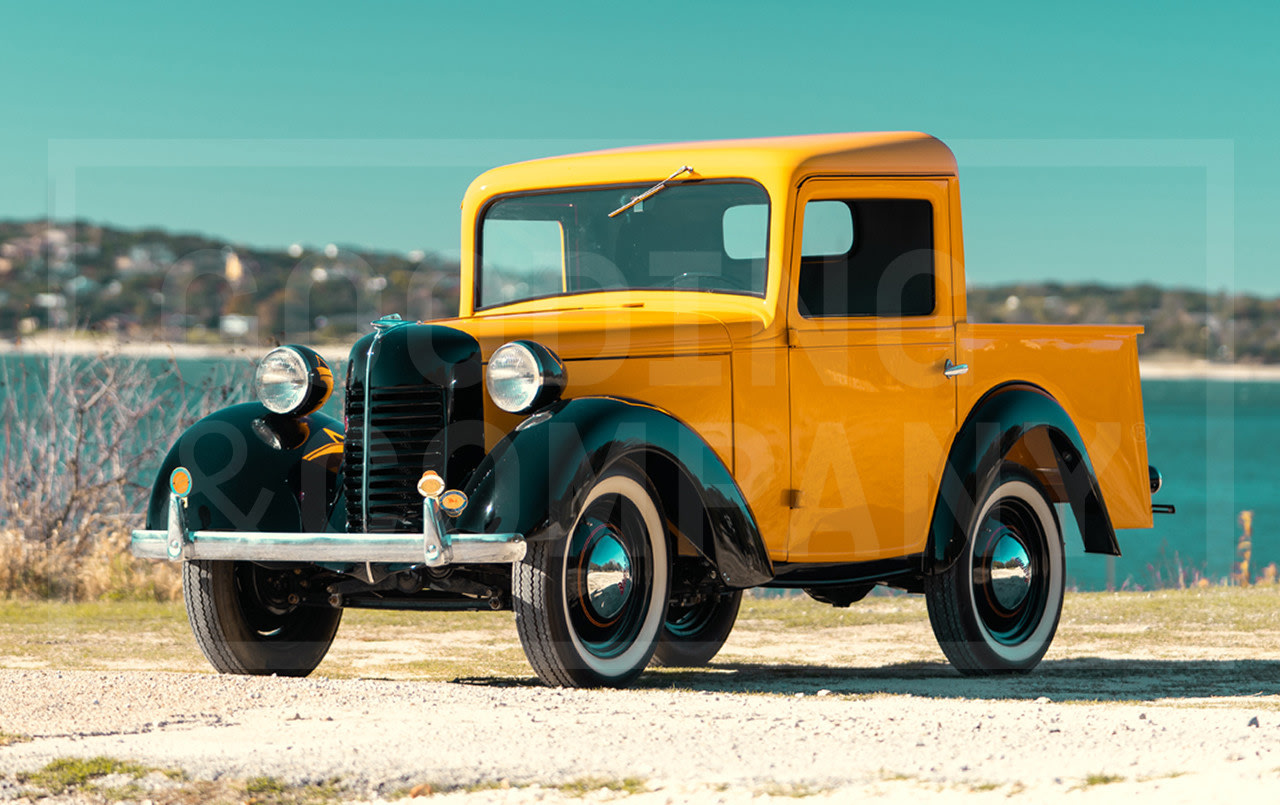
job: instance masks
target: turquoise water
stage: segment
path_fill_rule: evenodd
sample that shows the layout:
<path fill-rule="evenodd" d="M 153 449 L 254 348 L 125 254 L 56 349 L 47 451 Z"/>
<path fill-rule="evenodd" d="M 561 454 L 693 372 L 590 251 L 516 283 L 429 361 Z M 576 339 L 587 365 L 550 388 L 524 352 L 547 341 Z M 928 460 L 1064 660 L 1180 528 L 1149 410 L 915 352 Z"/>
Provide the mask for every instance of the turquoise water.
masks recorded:
<path fill-rule="evenodd" d="M 1143 383 L 1150 462 L 1162 471 L 1166 484 L 1154 500 L 1176 505 L 1177 515 L 1156 515 L 1154 529 L 1119 532 L 1123 556 L 1115 561 L 1115 582 L 1149 586 L 1157 568 L 1167 580 L 1176 554 L 1184 566 L 1217 580 L 1230 574 L 1236 555 L 1236 543 L 1241 532 L 1238 516 L 1244 509 L 1253 511 L 1253 569 L 1280 561 L 1280 496 L 1276 494 L 1275 461 L 1280 445 L 1280 383 L 1189 380 L 1151 380 Z M 1068 572 L 1084 590 L 1106 586 L 1106 559 L 1068 554 Z"/>
<path fill-rule="evenodd" d="M 1123 555 L 1115 560 L 1083 554 L 1069 517 L 1063 519 L 1068 531 L 1068 577 L 1080 589 L 1105 589 L 1108 585 L 1149 588 L 1157 583 L 1156 573 L 1166 584 L 1177 576 L 1179 562 L 1189 583 L 1198 573 L 1217 581 L 1231 573 L 1240 531 L 1238 516 L 1243 509 L 1253 511 L 1254 535 L 1252 565 L 1256 570 L 1280 559 L 1280 496 L 1272 479 L 1280 443 L 1280 383 L 1189 380 L 1154 380 L 1143 383 L 1150 461 L 1164 473 L 1165 486 L 1155 500 L 1176 505 L 1177 515 L 1156 515 L 1154 529 L 1119 532 Z M 216 360 L 144 361 L 145 370 L 159 389 L 182 378 L 185 397 L 192 402 L 215 390 L 231 403 L 250 398 L 251 369 L 247 360 Z M 0 355 L 0 400 L 25 391 L 29 396 L 45 376 L 46 357 Z M 176 423 L 164 412 L 137 427 L 136 438 L 165 440 L 165 450 Z M 43 394 L 19 402 L 18 409 L 31 411 L 43 401 Z M 324 409 L 330 414 L 341 417 L 340 393 Z"/>

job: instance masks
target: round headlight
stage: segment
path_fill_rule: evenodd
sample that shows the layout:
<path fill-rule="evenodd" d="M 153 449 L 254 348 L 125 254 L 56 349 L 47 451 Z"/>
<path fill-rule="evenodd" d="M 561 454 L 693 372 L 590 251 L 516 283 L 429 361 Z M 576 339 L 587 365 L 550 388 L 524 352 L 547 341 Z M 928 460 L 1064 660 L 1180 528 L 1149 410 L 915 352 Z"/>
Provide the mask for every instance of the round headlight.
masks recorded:
<path fill-rule="evenodd" d="M 255 393 L 264 406 L 274 413 L 294 415 L 308 414 L 323 406 L 333 391 L 333 375 L 324 359 L 313 350 L 298 346 L 286 346 L 274 349 L 265 356 L 257 367 L 254 383 Z"/>
<path fill-rule="evenodd" d="M 523 414 L 554 401 L 559 397 L 566 385 L 566 376 L 562 362 L 550 349 L 531 341 L 513 341 L 501 346 L 491 355 L 486 372 L 486 386 L 492 400 L 499 408 L 510 413 Z"/>

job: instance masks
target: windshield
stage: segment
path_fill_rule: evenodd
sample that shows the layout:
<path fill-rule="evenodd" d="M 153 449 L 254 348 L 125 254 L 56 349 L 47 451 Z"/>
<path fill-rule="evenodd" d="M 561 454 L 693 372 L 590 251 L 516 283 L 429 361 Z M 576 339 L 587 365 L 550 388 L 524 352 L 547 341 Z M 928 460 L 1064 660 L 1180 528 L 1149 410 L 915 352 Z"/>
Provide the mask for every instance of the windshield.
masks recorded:
<path fill-rule="evenodd" d="M 610 214 L 650 186 L 617 186 L 606 188 L 503 197 L 489 206 L 482 219 L 476 273 L 478 309 L 541 297 L 614 290 L 690 290 L 764 296 L 769 200 L 761 186 L 744 181 L 704 182 L 669 183 L 662 191 L 610 218 Z"/>

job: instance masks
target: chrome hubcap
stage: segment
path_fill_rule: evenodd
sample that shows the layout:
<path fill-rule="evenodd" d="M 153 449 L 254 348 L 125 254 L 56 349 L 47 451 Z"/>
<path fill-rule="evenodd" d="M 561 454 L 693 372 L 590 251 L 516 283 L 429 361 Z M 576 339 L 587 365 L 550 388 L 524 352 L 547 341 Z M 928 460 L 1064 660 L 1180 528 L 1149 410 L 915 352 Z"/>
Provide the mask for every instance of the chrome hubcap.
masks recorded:
<path fill-rule="evenodd" d="M 1016 610 L 1027 598 L 1032 585 L 1033 575 L 1029 553 L 1022 541 L 1010 530 L 1006 528 L 997 536 L 994 549 L 991 554 L 990 581 L 993 596 L 1000 607 L 1008 611 Z"/>
<path fill-rule="evenodd" d="M 586 582 L 588 599 L 591 607 L 597 615 L 606 620 L 614 618 L 622 611 L 630 596 L 632 587 L 631 560 L 622 544 L 611 533 L 603 535 L 591 546 L 586 566 Z"/>

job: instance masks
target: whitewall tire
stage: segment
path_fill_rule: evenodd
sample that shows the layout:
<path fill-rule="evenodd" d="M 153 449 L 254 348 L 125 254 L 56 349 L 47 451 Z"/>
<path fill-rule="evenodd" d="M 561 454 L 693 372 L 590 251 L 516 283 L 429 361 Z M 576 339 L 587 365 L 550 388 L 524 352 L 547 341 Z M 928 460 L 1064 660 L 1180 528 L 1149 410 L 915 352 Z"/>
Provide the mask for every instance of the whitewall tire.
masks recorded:
<path fill-rule="evenodd" d="M 656 496 L 640 468 L 630 462 L 620 461 L 607 468 L 584 495 L 565 540 L 532 541 L 524 559 L 514 565 L 513 600 L 519 637 L 534 671 L 547 684 L 576 687 L 625 686 L 641 673 L 650 660 L 664 624 L 670 584 L 669 546 Z"/>
<path fill-rule="evenodd" d="M 1056 512 L 1040 484 L 1023 468 L 1006 464 L 981 499 L 962 554 L 946 572 L 925 578 L 926 600 L 933 630 L 945 655 L 960 672 L 973 675 L 1029 671 L 1037 665 L 1050 646 L 1060 619 L 1065 581 L 1065 564 L 1062 535 Z"/>

